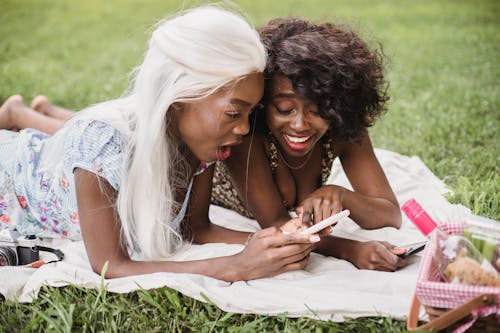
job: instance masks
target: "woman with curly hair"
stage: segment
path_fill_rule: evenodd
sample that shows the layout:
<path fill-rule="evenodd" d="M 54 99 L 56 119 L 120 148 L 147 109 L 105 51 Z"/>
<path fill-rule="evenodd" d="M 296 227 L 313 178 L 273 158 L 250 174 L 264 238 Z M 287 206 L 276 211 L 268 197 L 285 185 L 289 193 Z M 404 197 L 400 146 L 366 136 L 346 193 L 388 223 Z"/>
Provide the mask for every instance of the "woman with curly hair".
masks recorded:
<path fill-rule="evenodd" d="M 223 162 L 217 163 L 212 194 L 212 203 L 234 210 L 243 215 L 257 220 L 261 227 L 278 226 L 290 220 L 289 212 L 295 210 L 304 224 L 316 223 L 344 209 L 349 209 L 353 220 L 366 229 L 401 226 L 401 215 L 397 200 L 375 155 L 367 129 L 385 109 L 387 99 L 381 52 L 370 49 L 362 39 L 351 31 L 330 23 L 316 24 L 297 18 L 274 19 L 258 30 L 269 56 L 265 72 L 266 85 L 262 110 L 256 113 L 252 135 L 246 137 L 242 146 L 234 148 L 232 156 Z M 335 237 L 324 232 L 322 239 L 316 246 L 315 252 L 348 260 L 359 268 L 393 271 L 407 262 L 396 255 L 405 252 L 384 241 L 361 242 Z M 335 185 L 327 185 L 333 160 L 338 157 L 354 191 Z"/>

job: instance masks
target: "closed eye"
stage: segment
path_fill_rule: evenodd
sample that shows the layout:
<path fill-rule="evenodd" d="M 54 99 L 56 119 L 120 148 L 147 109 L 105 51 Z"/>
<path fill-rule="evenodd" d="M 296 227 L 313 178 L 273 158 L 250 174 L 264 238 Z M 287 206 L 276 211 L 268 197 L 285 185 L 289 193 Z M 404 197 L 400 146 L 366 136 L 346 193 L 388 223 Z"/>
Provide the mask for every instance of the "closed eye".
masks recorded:
<path fill-rule="evenodd" d="M 236 119 L 240 117 L 241 115 L 241 113 L 239 112 L 226 112 L 225 114 L 231 119 Z"/>
<path fill-rule="evenodd" d="M 285 109 L 281 109 L 275 105 L 273 103 L 273 105 L 278 112 L 283 115 L 288 115 L 292 113 L 295 109 L 296 108 Z"/>

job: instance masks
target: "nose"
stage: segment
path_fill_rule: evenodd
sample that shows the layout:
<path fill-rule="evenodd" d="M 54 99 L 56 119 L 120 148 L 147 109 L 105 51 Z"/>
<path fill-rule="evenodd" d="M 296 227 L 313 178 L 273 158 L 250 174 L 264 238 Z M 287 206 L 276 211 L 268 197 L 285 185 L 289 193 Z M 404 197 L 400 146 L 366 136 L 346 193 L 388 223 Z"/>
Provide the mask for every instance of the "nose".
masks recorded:
<path fill-rule="evenodd" d="M 298 132 L 303 131 L 308 129 L 308 125 L 305 113 L 300 111 L 298 113 L 297 111 L 294 118 L 291 122 L 290 126 L 293 130 Z"/>
<path fill-rule="evenodd" d="M 243 136 L 249 133 L 250 129 L 249 120 L 249 116 L 247 115 L 244 116 L 243 115 L 237 125 L 233 128 L 233 132 L 234 134 Z"/>

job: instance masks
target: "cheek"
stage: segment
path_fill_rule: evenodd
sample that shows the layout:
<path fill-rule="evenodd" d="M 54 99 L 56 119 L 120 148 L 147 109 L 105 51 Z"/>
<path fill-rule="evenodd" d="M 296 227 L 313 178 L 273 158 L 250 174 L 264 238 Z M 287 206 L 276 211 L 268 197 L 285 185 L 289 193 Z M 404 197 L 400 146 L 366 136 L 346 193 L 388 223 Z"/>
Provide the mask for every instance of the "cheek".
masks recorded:
<path fill-rule="evenodd" d="M 329 122 L 328 122 L 323 119 L 321 119 L 314 123 L 314 126 L 316 130 L 321 136 L 325 134 L 328 130 L 330 126 Z"/>
<path fill-rule="evenodd" d="M 179 124 L 179 128 L 182 140 L 192 148 L 208 145 L 212 144 L 216 139 L 218 131 L 218 124 L 217 120 L 198 113 L 199 114 L 192 113 L 183 117 Z"/>
<path fill-rule="evenodd" d="M 269 130 L 274 131 L 279 129 L 283 127 L 287 124 L 287 120 L 282 117 L 280 117 L 280 115 L 273 114 L 269 112 L 266 115 L 266 122 L 269 129 Z"/>
<path fill-rule="evenodd" d="M 224 129 L 223 117 L 220 113 L 212 112 L 211 113 L 207 112 L 207 113 L 201 115 L 196 119 L 198 130 L 199 128 L 199 133 L 204 135 L 205 139 L 209 140 L 217 137 L 221 134 Z"/>
<path fill-rule="evenodd" d="M 215 116 L 213 117 L 201 117 L 201 119 L 197 119 L 198 123 L 197 125 L 200 136 L 202 136 L 204 140 L 210 140 L 215 138 L 219 132 L 220 130 L 220 123 L 216 117 Z"/>

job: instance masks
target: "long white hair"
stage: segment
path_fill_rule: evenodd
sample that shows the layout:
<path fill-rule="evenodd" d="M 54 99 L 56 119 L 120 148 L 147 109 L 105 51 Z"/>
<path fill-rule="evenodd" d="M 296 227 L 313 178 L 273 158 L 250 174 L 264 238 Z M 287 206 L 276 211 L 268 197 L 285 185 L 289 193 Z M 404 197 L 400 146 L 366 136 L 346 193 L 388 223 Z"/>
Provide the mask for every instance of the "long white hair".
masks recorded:
<path fill-rule="evenodd" d="M 171 224 L 179 209 L 179 204 L 175 199 L 175 190 L 187 185 L 189 174 L 188 167 L 179 151 L 180 144 L 172 134 L 169 111 L 174 102 L 188 102 L 205 97 L 251 73 L 264 71 L 266 60 L 265 51 L 257 32 L 239 15 L 213 5 L 209 5 L 188 10 L 174 17 L 160 22 L 153 32 L 142 64 L 136 68 L 127 93 L 121 98 L 96 105 L 81 112 L 76 118 L 90 118 L 105 121 L 125 135 L 128 139 L 116 208 L 121 222 L 121 240 L 123 245 L 138 252 L 141 259 L 150 260 L 165 258 L 181 245 L 183 241 L 179 227 Z"/>

